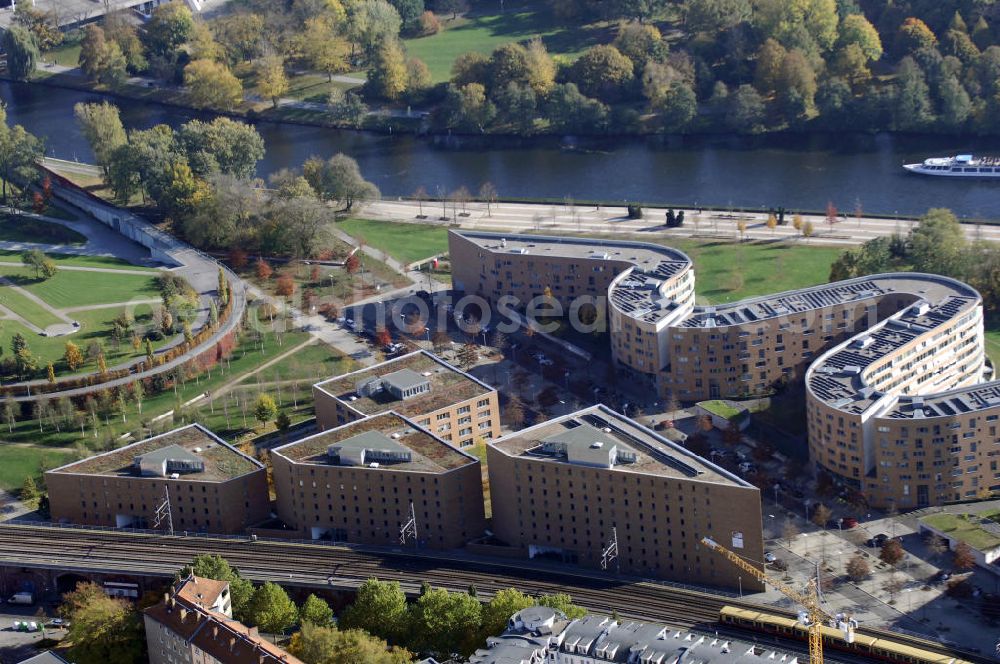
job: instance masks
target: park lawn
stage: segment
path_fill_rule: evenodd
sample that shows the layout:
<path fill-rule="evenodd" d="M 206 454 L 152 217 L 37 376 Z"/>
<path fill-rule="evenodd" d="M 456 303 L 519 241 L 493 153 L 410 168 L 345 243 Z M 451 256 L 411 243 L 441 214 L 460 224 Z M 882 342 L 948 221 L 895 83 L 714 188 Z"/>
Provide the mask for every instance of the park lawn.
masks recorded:
<path fill-rule="evenodd" d="M 63 225 L 27 217 L 5 214 L 0 217 L 0 241 L 52 244 L 84 245 L 87 241 L 87 237 Z"/>
<path fill-rule="evenodd" d="M 355 370 L 354 361 L 325 343 L 317 342 L 306 347 L 262 371 L 258 374 L 260 382 L 299 380 L 309 381 L 337 376 Z M 253 382 L 258 381 L 255 375 Z"/>
<path fill-rule="evenodd" d="M 362 84 L 337 81 L 330 81 L 325 74 L 307 73 L 292 77 L 289 81 L 289 88 L 284 97 L 311 102 L 327 103 L 332 90 L 337 89 L 346 91 L 357 87 Z M 366 74 L 362 73 L 345 74 L 346 75 L 363 79 Z"/>
<path fill-rule="evenodd" d="M 29 322 L 43 329 L 51 325 L 64 322 L 39 304 L 18 291 L 8 287 L 0 286 L 0 304 L 16 313 Z M 35 332 L 30 332 L 31 337 L 36 336 Z M 0 269 L 0 274 L 4 273 Z"/>
<path fill-rule="evenodd" d="M 159 268 L 140 266 L 135 265 L 125 260 L 111 256 L 91 255 L 80 255 L 53 253 L 49 253 L 45 255 L 59 265 L 86 267 L 96 267 L 112 269 L 122 269 L 142 271 L 147 271 L 153 274 L 160 272 Z M 23 251 L 0 249 L 0 263 L 20 263 Z"/>
<path fill-rule="evenodd" d="M 15 490 L 20 488 L 27 476 L 31 476 L 37 480 L 41 479 L 42 471 L 60 466 L 75 459 L 75 453 L 62 449 L 49 449 L 45 447 L 5 444 L 0 441 L 0 489 L 7 490 Z M 0 437 L 7 430 L 0 429 Z"/>
<path fill-rule="evenodd" d="M 985 334 L 985 345 L 987 354 L 995 368 L 1000 367 L 1000 320 L 987 320 Z"/>
<path fill-rule="evenodd" d="M 700 301 L 707 303 L 724 303 L 816 285 L 828 283 L 831 265 L 843 248 L 810 246 L 804 244 L 702 241 L 657 237 L 653 241 L 685 251 L 694 262 L 696 293 Z"/>
<path fill-rule="evenodd" d="M 79 64 L 79 56 L 81 49 L 81 45 L 78 41 L 74 43 L 64 43 L 43 53 L 41 59 L 45 62 L 54 62 L 57 64 L 68 67 L 77 67 Z M 39 68 L 44 70 L 44 64 Z"/>
<path fill-rule="evenodd" d="M 160 296 L 154 277 L 150 276 L 104 272 L 71 271 L 61 270 L 52 278 L 41 281 L 35 280 L 32 272 L 26 268 L 13 268 L 0 266 L 0 273 L 10 277 L 13 272 L 20 272 L 23 280 L 20 285 L 30 292 L 40 297 L 52 306 L 59 309 L 109 303 L 127 302 L 133 299 L 150 299 Z"/>
<path fill-rule="evenodd" d="M 363 238 L 368 245 L 384 252 L 403 263 L 407 264 L 447 252 L 448 245 L 447 236 L 447 228 L 440 226 L 352 219 L 348 219 L 338 223 L 340 228 L 358 240 Z"/>
<path fill-rule="evenodd" d="M 572 59 L 591 45 L 611 41 L 614 30 L 601 24 L 582 25 L 558 21 L 548 12 L 533 9 L 530 2 L 507 2 L 508 8 L 504 13 L 471 13 L 454 21 L 447 15 L 442 15 L 442 30 L 435 35 L 404 40 L 408 55 L 421 59 L 428 65 L 434 82 L 446 81 L 450 78 L 452 65 L 458 56 L 471 51 L 489 53 L 499 46 L 511 42 L 526 42 L 536 37 L 541 37 L 551 55 Z"/>

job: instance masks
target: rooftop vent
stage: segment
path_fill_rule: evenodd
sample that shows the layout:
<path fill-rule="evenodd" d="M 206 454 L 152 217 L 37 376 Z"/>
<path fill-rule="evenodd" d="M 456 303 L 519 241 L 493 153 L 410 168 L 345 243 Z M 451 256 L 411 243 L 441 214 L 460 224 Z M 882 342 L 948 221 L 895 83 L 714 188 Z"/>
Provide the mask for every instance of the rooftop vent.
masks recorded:
<path fill-rule="evenodd" d="M 603 442 L 599 441 L 595 441 L 590 444 L 590 448 L 593 449 L 599 449 L 603 447 Z"/>
<path fill-rule="evenodd" d="M 861 367 L 857 365 L 848 365 L 844 366 L 842 370 L 844 374 L 849 375 L 858 375 L 861 371 Z"/>
<path fill-rule="evenodd" d="M 875 342 L 873 337 L 866 335 L 855 340 L 851 343 L 855 348 L 862 349 L 866 348 Z"/>

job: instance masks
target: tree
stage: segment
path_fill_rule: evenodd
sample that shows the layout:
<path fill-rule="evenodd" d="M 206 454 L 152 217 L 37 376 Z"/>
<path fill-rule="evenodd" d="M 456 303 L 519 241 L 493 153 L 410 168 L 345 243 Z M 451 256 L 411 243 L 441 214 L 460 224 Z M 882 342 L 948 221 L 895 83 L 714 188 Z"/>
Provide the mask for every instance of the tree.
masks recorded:
<path fill-rule="evenodd" d="M 815 73 L 807 60 L 804 52 L 799 49 L 791 49 L 783 60 L 777 88 L 778 100 L 789 117 L 799 117 L 811 115 L 814 110 L 814 101 L 817 88 Z"/>
<path fill-rule="evenodd" d="M 271 582 L 266 582 L 256 588 L 249 605 L 250 623 L 256 626 L 263 631 L 275 634 L 283 632 L 294 624 L 298 618 L 298 612 L 295 605 L 281 587 Z"/>
<path fill-rule="evenodd" d="M 58 266 L 51 258 L 47 258 L 42 261 L 41 268 L 41 275 L 43 279 L 49 279 L 55 276 L 58 272 Z"/>
<path fill-rule="evenodd" d="M 634 67 L 632 61 L 611 45 L 598 45 L 587 50 L 575 61 L 570 70 L 570 77 L 583 94 L 614 102 L 623 95 L 626 87 L 634 81 Z"/>
<path fill-rule="evenodd" d="M 411 57 L 406 62 L 407 75 L 406 90 L 409 99 L 416 101 L 421 100 L 433 84 L 432 76 L 429 68 L 425 62 L 419 58 Z"/>
<path fill-rule="evenodd" d="M 65 343 L 63 359 L 70 371 L 75 371 L 84 364 L 84 358 L 79 346 L 70 341 Z"/>
<path fill-rule="evenodd" d="M 813 513 L 811 519 L 813 523 L 821 528 L 825 528 L 827 523 L 829 520 L 832 512 L 828 507 L 821 503 L 816 505 Z"/>
<path fill-rule="evenodd" d="M 408 616 L 406 598 L 398 582 L 381 582 L 372 577 L 359 586 L 355 601 L 344 611 L 339 623 L 342 628 L 349 629 L 353 628 L 363 630 L 375 636 L 395 642 L 406 633 Z"/>
<path fill-rule="evenodd" d="M 64 595 L 65 615 L 70 624 L 68 637 L 73 644 L 72 660 L 81 664 L 131 664 L 141 659 L 143 655 L 142 622 L 136 609 L 125 600 L 107 596 L 96 583 L 82 583 L 73 591 Z"/>
<path fill-rule="evenodd" d="M 535 600 L 531 597 L 514 588 L 508 588 L 497 591 L 489 602 L 482 608 L 482 637 L 493 636 L 498 636 L 504 631 L 511 616 L 521 610 L 535 605 Z"/>
<path fill-rule="evenodd" d="M 212 193 L 209 185 L 203 180 L 195 176 L 187 162 L 179 159 L 168 166 L 166 186 L 161 192 L 157 203 L 168 217 L 182 221 L 188 218 L 197 210 L 211 200 Z"/>
<path fill-rule="evenodd" d="M 33 35 L 40 50 L 47 51 L 57 46 L 63 42 L 64 37 L 58 25 L 58 18 L 54 11 L 44 11 L 36 9 L 31 5 L 24 3 L 18 3 L 15 8 L 13 19 L 14 24 L 24 27 Z"/>
<path fill-rule="evenodd" d="M 40 51 L 34 34 L 20 25 L 12 25 L 3 32 L 0 42 L 7 56 L 7 69 L 11 76 L 18 80 L 27 80 L 35 71 L 40 55 Z"/>
<path fill-rule="evenodd" d="M 0 108 L 0 180 L 2 180 L 2 197 L 4 205 L 8 204 L 8 185 L 13 182 L 30 183 L 38 177 L 37 162 L 44 154 L 43 145 L 41 141 L 18 124 L 9 128 L 6 124 L 6 113 Z"/>
<path fill-rule="evenodd" d="M 460 367 L 466 371 L 470 370 L 478 362 L 479 358 L 478 350 L 475 344 L 471 343 L 466 343 L 459 349 L 457 359 Z"/>
<path fill-rule="evenodd" d="M 668 53 L 668 46 L 663 40 L 660 32 L 654 25 L 637 22 L 630 22 L 621 24 L 613 44 L 620 52 L 631 60 L 637 69 L 644 66 L 650 61 L 663 61 Z"/>
<path fill-rule="evenodd" d="M 226 51 L 230 62 L 251 61 L 260 53 L 264 43 L 265 22 L 264 17 L 257 13 L 251 12 L 236 12 L 213 21 L 213 29 L 217 39 Z"/>
<path fill-rule="evenodd" d="M 837 27 L 839 20 L 836 0 L 758 0 L 753 21 L 764 35 L 774 38 L 788 48 L 797 47 L 811 53 L 817 53 L 829 50 L 833 45 L 837 37 Z"/>
<path fill-rule="evenodd" d="M 786 542 L 786 546 L 790 546 L 792 541 L 801 533 L 795 522 L 790 519 L 786 519 L 782 531 L 782 536 Z"/>
<path fill-rule="evenodd" d="M 397 10 L 387 0 L 360 0 L 352 9 L 348 15 L 347 30 L 353 40 L 361 46 L 366 55 L 370 56 L 387 43 L 396 41 L 399 35 L 402 24 L 402 20 Z"/>
<path fill-rule="evenodd" d="M 738 87 L 734 93 L 729 95 L 725 118 L 726 125 L 734 131 L 747 132 L 759 131 L 764 117 L 764 107 L 763 100 L 757 91 L 749 85 L 745 84 Z"/>
<path fill-rule="evenodd" d="M 383 640 L 356 629 L 341 630 L 331 626 L 320 626 L 304 622 L 300 631 L 294 634 L 288 647 L 288 652 L 307 664 L 346 664 L 350 663 L 379 664 L 409 664 L 413 658 L 412 654 L 395 646 L 391 647 Z"/>
<path fill-rule="evenodd" d="M 669 88 L 666 94 L 657 105 L 665 128 L 671 131 L 680 131 L 687 127 L 697 113 L 697 100 L 695 92 L 689 84 L 682 81 L 675 81 Z"/>
<path fill-rule="evenodd" d="M 572 603 L 572 598 L 569 594 L 563 593 L 556 593 L 549 595 L 544 595 L 538 598 L 538 605 L 554 609 L 563 613 L 570 620 L 584 617 L 587 613 L 586 609 Z"/>
<path fill-rule="evenodd" d="M 871 73 L 867 65 L 867 60 L 858 44 L 852 43 L 839 50 L 832 64 L 832 70 L 849 82 L 857 88 L 868 82 L 871 77 Z"/>
<path fill-rule="evenodd" d="M 278 412 L 277 406 L 274 400 L 270 395 L 262 394 L 256 400 L 253 411 L 255 419 L 259 421 L 262 425 L 274 419 Z"/>
<path fill-rule="evenodd" d="M 909 17 L 898 28 L 895 39 L 895 48 L 897 53 L 901 55 L 912 54 L 922 49 L 934 47 L 937 43 L 937 38 L 927 25 L 920 18 Z"/>
<path fill-rule="evenodd" d="M 105 32 L 101 27 L 94 25 L 89 25 L 85 29 L 78 60 L 81 70 L 93 81 L 109 85 L 113 87 L 120 85 L 127 76 L 128 61 L 120 46 L 114 41 L 106 39 Z"/>
<path fill-rule="evenodd" d="M 976 559 L 975 554 L 970 545 L 963 541 L 959 541 L 956 545 L 953 554 L 953 565 L 955 569 L 964 571 L 969 570 L 974 568 L 976 564 Z"/>
<path fill-rule="evenodd" d="M 491 67 L 489 57 L 480 52 L 472 51 L 458 56 L 452 64 L 450 82 L 454 85 L 461 87 L 470 83 L 482 83 L 489 80 Z"/>
<path fill-rule="evenodd" d="M 453 652 L 468 654 L 474 650 L 478 643 L 477 639 L 481 620 L 482 607 L 478 600 L 466 593 L 452 593 L 440 588 L 433 588 L 421 595 L 417 600 L 411 612 L 411 632 L 413 636 L 412 642 L 415 650 L 432 652 L 446 657 Z"/>
<path fill-rule="evenodd" d="M 879 556 L 880 560 L 890 565 L 895 566 L 905 557 L 905 552 L 900 542 L 896 539 L 889 539 L 882 547 Z"/>
<path fill-rule="evenodd" d="M 47 257 L 40 249 L 30 249 L 23 252 L 21 256 L 21 261 L 25 266 L 33 269 L 35 274 L 35 279 L 39 278 L 42 266 Z"/>
<path fill-rule="evenodd" d="M 199 554 L 194 559 L 191 565 L 184 568 L 178 574 L 179 578 L 185 578 L 192 574 L 196 576 L 229 583 L 233 614 L 236 619 L 245 622 L 249 622 L 249 607 L 254 591 L 252 584 L 249 580 L 243 579 L 236 568 L 231 567 L 229 563 L 219 555 L 211 554 Z"/>
<path fill-rule="evenodd" d="M 295 284 L 294 280 L 290 274 L 281 274 L 276 281 L 275 293 L 280 297 L 290 298 L 295 293 Z"/>
<path fill-rule="evenodd" d="M 854 44 L 858 45 L 865 57 L 870 61 L 876 61 L 882 58 L 883 52 L 883 46 L 877 30 L 862 13 L 846 15 L 840 24 L 838 42 L 841 48 Z"/>
<path fill-rule="evenodd" d="M 191 36 L 188 43 L 188 50 L 193 60 L 207 59 L 208 60 L 218 61 L 224 57 L 225 51 L 221 44 L 216 41 L 213 33 L 207 22 L 200 20 L 196 20 L 193 25 Z"/>
<path fill-rule="evenodd" d="M 963 269 L 963 258 L 967 245 L 965 235 L 957 219 L 951 211 L 943 208 L 934 208 L 921 218 L 919 225 L 909 235 L 910 256 L 915 270 L 953 276 L 960 276 Z"/>
<path fill-rule="evenodd" d="M 749 21 L 752 15 L 752 6 L 750 0 L 689 0 L 685 4 L 685 10 L 684 17 L 686 26 L 693 32 L 717 33 L 730 29 L 741 23 Z"/>
<path fill-rule="evenodd" d="M 555 85 L 547 100 L 546 111 L 553 128 L 559 131 L 568 132 L 593 132 L 603 130 L 607 124 L 609 111 L 608 107 L 596 99 L 589 98 L 582 94 L 574 83 Z"/>
<path fill-rule="evenodd" d="M 803 237 L 807 239 L 814 234 L 814 225 L 812 221 L 808 220 L 803 223 L 801 231 Z"/>
<path fill-rule="evenodd" d="M 301 623 L 308 623 L 318 626 L 327 626 L 331 624 L 333 620 L 333 612 L 328 603 L 318 597 L 314 594 L 310 594 L 299 609 L 299 619 Z"/>
<path fill-rule="evenodd" d="M 341 125 L 353 128 L 361 128 L 369 109 L 358 94 L 349 91 L 345 93 L 341 89 L 334 88 L 329 95 L 328 104 L 331 108 L 330 113 L 334 120 Z"/>
<path fill-rule="evenodd" d="M 527 75 L 527 83 L 536 94 L 541 95 L 548 93 L 554 85 L 556 74 L 556 64 L 548 53 L 543 41 L 539 38 L 534 38 L 528 43 L 526 51 L 528 68 Z"/>
<path fill-rule="evenodd" d="M 767 94 L 775 90 L 778 85 L 781 76 L 783 63 L 787 55 L 787 50 L 773 38 L 768 38 L 758 50 L 754 72 L 754 87 L 763 94 Z"/>
<path fill-rule="evenodd" d="M 915 130 L 925 127 L 933 118 L 929 90 L 924 73 L 917 62 L 911 57 L 907 56 L 900 61 L 896 80 L 894 86 L 896 103 L 894 111 L 894 123 L 897 128 L 905 130 Z"/>
<path fill-rule="evenodd" d="M 171 57 L 177 49 L 189 39 L 194 28 L 194 20 L 191 11 L 182 0 L 173 0 L 155 8 L 150 18 L 143 27 L 141 39 L 152 56 Z"/>
<path fill-rule="evenodd" d="M 277 55 L 271 55 L 259 60 L 256 69 L 258 89 L 263 96 L 272 99 L 273 108 L 277 108 L 279 100 L 289 90 L 289 83 L 285 72 L 284 59 Z"/>
<path fill-rule="evenodd" d="M 350 67 L 348 59 L 349 47 L 345 40 L 340 37 L 329 22 L 319 18 L 309 18 L 305 24 L 305 30 L 301 41 L 303 53 L 311 68 L 317 71 L 327 74 L 328 80 L 332 82 L 334 75 L 348 71 Z"/>
<path fill-rule="evenodd" d="M 363 179 L 356 161 L 347 155 L 338 153 L 325 161 L 317 157 L 312 157 L 303 164 L 303 175 L 320 198 L 325 201 L 337 201 L 341 203 L 344 211 L 352 210 L 356 203 L 380 198 L 377 186 Z"/>
<path fill-rule="evenodd" d="M 377 50 L 368 73 L 368 81 L 367 85 L 375 96 L 390 101 L 398 100 L 406 90 L 408 78 L 405 55 L 398 41 L 392 40 L 381 45 Z"/>
<path fill-rule="evenodd" d="M 37 509 L 39 501 L 41 497 L 41 492 L 38 488 L 33 475 L 27 475 L 24 480 L 18 498 L 23 504 L 31 510 Z"/>
<path fill-rule="evenodd" d="M 229 70 L 224 64 L 208 60 L 197 60 L 188 64 L 184 69 L 184 83 L 187 88 L 192 105 L 198 108 L 210 108 L 220 110 L 230 110 L 242 102 L 243 98 L 242 84 Z"/>
<path fill-rule="evenodd" d="M 110 170 L 114 151 L 128 142 L 125 130 L 120 118 L 118 107 L 105 101 L 100 103 L 77 103 L 74 107 L 74 114 L 93 152 L 98 165 L 103 169 L 105 182 L 110 182 Z"/>
<path fill-rule="evenodd" d="M 454 85 L 449 86 L 447 95 L 444 105 L 448 126 L 461 130 L 475 130 L 485 134 L 486 127 L 492 122 L 496 115 L 496 107 L 487 99 L 485 87 L 479 83 L 470 83 L 457 89 Z"/>
<path fill-rule="evenodd" d="M 858 583 L 866 579 L 870 576 L 871 570 L 869 565 L 865 559 L 861 554 L 855 554 L 847 563 L 845 568 L 849 577 L 853 582 Z"/>
<path fill-rule="evenodd" d="M 263 158 L 265 150 L 263 139 L 253 125 L 223 117 L 217 117 L 210 121 L 192 120 L 182 125 L 176 135 L 176 145 L 184 151 L 192 171 L 198 176 L 205 177 L 215 173 L 220 173 L 242 179 L 247 179 L 253 176 L 258 162 Z M 253 197 L 257 196 L 258 192 L 252 191 Z"/>

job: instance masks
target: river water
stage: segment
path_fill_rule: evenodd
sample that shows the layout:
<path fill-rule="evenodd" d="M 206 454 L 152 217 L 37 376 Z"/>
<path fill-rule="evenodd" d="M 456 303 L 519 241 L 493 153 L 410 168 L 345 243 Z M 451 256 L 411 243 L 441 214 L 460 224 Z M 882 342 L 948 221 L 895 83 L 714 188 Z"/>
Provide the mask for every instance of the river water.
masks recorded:
<path fill-rule="evenodd" d="M 806 136 L 561 139 L 524 139 L 395 136 L 262 122 L 257 124 L 268 151 L 258 170 L 261 175 L 301 164 L 308 156 L 343 152 L 355 157 L 366 177 L 376 183 L 385 196 L 406 196 L 422 185 L 432 195 L 464 185 L 475 192 L 483 181 L 493 182 L 502 197 L 655 202 L 659 203 L 822 210 L 830 200 L 843 212 L 853 212 L 859 204 L 865 212 L 885 214 L 921 214 L 930 207 L 948 207 L 964 218 L 1000 219 L 1000 181 L 961 180 L 908 175 L 900 164 L 930 157 L 968 152 L 1000 154 L 1000 139 L 847 134 Z M 72 115 L 75 102 L 101 100 L 100 94 L 0 81 L 0 97 L 7 104 L 8 119 L 47 139 L 47 155 L 67 159 L 92 160 L 91 152 Z M 161 122 L 176 126 L 200 114 L 155 104 L 118 100 L 126 127 L 145 128 Z"/>

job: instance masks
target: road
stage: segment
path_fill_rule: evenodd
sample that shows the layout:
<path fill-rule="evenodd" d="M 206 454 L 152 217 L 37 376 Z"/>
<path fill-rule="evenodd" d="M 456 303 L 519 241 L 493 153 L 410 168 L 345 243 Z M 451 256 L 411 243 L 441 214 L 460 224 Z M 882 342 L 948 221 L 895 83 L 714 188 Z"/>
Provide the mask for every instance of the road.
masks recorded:
<path fill-rule="evenodd" d="M 681 227 L 668 229 L 664 225 L 667 208 L 643 208 L 644 219 L 628 219 L 626 207 L 621 206 L 609 207 L 588 205 L 516 203 L 469 203 L 465 209 L 468 216 L 455 215 L 451 204 L 446 205 L 446 215 L 440 202 L 419 202 L 403 199 L 386 199 L 366 205 L 360 217 L 435 225 L 457 225 L 465 229 L 522 232 L 547 232 L 621 235 L 659 241 L 671 237 L 732 241 L 740 240 L 739 221 L 746 223 L 742 239 L 748 240 L 797 242 L 815 246 L 835 246 L 859 244 L 876 237 L 908 233 L 917 222 L 907 219 L 898 219 L 841 217 L 831 226 L 822 215 L 803 215 L 802 219 L 813 224 L 814 234 L 808 239 L 792 226 L 792 214 L 786 214 L 787 225 L 767 228 L 767 212 L 733 212 L 684 209 L 685 219 Z M 962 224 L 969 239 L 1000 241 L 1000 226 Z M 421 209 L 427 218 L 418 220 Z"/>
<path fill-rule="evenodd" d="M 0 525 L 0 550 L 4 550 L 3 561 L 10 565 L 82 572 L 115 572 L 170 577 L 197 554 L 217 554 L 224 557 L 247 578 L 305 587 L 325 587 L 352 590 L 371 577 L 399 581 L 403 590 L 414 596 L 423 582 L 463 593 L 474 584 L 480 597 L 487 600 L 498 590 L 514 586 L 531 595 L 567 592 L 574 602 L 594 612 L 609 613 L 613 611 L 626 618 L 663 622 L 680 627 L 715 628 L 719 609 L 726 603 L 791 615 L 789 611 L 766 607 L 693 588 L 684 588 L 633 578 L 615 578 L 565 566 L 545 566 L 522 560 L 510 561 L 476 558 L 456 552 L 431 552 L 407 553 L 323 544 L 268 541 L 251 542 L 244 538 L 190 537 L 5 524 Z M 894 633 L 892 638 L 925 648 L 942 649 L 937 644 Z M 989 661 L 963 652 L 965 658 L 985 662 Z M 876 636 L 890 636 L 885 631 L 867 630 Z"/>

